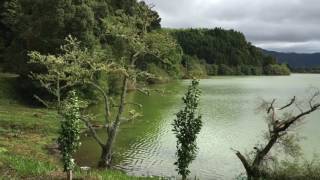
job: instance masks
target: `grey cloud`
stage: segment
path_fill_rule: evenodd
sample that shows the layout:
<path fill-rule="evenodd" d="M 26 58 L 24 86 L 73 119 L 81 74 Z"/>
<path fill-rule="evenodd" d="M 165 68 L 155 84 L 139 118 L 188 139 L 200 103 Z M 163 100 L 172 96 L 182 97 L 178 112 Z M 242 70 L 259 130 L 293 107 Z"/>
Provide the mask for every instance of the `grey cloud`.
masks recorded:
<path fill-rule="evenodd" d="M 320 0 L 147 0 L 148 3 L 154 4 L 156 9 L 162 18 L 162 25 L 165 27 L 179 28 L 198 27 L 222 27 L 228 29 L 234 29 L 243 32 L 249 41 L 256 45 L 273 50 L 289 51 L 310 52 L 320 51 Z"/>

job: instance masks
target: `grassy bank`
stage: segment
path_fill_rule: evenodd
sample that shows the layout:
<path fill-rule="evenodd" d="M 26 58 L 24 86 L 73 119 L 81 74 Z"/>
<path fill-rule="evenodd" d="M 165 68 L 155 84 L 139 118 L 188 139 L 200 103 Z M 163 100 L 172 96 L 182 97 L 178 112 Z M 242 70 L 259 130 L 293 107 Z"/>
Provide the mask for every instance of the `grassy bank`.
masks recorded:
<path fill-rule="evenodd" d="M 45 109 L 26 106 L 20 102 L 14 87 L 16 76 L 8 74 L 0 74 L 0 179 L 64 179 L 64 174 L 62 171 L 62 165 L 59 161 L 59 157 L 56 151 L 52 146 L 56 139 L 59 126 L 56 113 L 52 111 Z M 78 169 L 74 175 L 78 179 L 118 179 L 122 180 L 131 179 L 155 179 L 153 178 L 131 177 L 119 171 L 114 170 L 104 171 L 93 170 L 88 172 L 82 172 Z"/>

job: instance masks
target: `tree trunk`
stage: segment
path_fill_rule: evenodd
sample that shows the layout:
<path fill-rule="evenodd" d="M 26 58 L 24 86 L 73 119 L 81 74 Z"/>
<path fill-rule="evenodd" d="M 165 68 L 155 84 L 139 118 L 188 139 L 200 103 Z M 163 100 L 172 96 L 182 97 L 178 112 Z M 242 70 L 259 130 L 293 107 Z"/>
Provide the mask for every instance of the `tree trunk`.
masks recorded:
<path fill-rule="evenodd" d="M 182 180 L 186 180 L 187 178 L 187 176 L 186 175 L 182 175 Z"/>
<path fill-rule="evenodd" d="M 111 166 L 111 158 L 112 154 L 111 149 L 107 149 L 106 145 L 105 147 L 102 148 L 102 150 L 100 160 L 98 166 L 102 168 L 110 168 Z"/>
<path fill-rule="evenodd" d="M 68 170 L 67 173 L 67 180 L 72 180 L 73 179 L 73 175 L 72 170 Z"/>
<path fill-rule="evenodd" d="M 120 105 L 118 111 L 118 113 L 116 119 L 113 124 L 112 127 L 109 127 L 108 134 L 108 136 L 106 144 L 102 150 L 101 159 L 100 157 L 99 167 L 107 168 L 111 167 L 112 151 L 112 146 L 116 137 L 116 133 L 118 128 L 120 124 L 120 120 L 122 115 L 124 111 L 125 101 L 127 90 L 128 77 L 124 77 L 123 81 L 123 85 L 122 92 L 120 100 Z"/>

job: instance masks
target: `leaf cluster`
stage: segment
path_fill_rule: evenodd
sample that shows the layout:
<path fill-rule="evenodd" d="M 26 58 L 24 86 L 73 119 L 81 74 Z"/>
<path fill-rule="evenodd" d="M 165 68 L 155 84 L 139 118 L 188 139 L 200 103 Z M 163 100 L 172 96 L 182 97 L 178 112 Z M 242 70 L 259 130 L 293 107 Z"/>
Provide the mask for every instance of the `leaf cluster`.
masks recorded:
<path fill-rule="evenodd" d="M 62 159 L 64 166 L 64 171 L 66 171 L 73 170 L 75 165 L 74 160 L 72 156 L 77 150 L 80 146 L 81 144 L 80 140 L 81 128 L 81 116 L 80 109 L 83 108 L 83 102 L 79 100 L 79 99 L 76 95 L 75 91 L 71 91 L 68 98 L 67 98 L 63 104 L 63 108 L 60 112 L 61 118 L 61 126 L 59 134 L 58 142 L 60 151 L 62 155 Z"/>

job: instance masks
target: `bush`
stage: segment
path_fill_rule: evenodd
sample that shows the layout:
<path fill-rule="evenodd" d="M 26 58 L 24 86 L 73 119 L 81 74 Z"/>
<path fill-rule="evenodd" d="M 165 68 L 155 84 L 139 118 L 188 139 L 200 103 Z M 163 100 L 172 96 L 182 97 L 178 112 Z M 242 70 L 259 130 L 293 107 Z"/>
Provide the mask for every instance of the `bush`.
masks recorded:
<path fill-rule="evenodd" d="M 151 74 L 152 74 L 152 76 L 147 78 L 146 80 L 149 84 L 164 83 L 169 81 L 170 79 L 170 78 L 166 71 L 155 64 L 153 63 L 147 65 L 147 72 Z"/>
<path fill-rule="evenodd" d="M 290 71 L 288 67 L 284 64 L 271 64 L 273 65 L 268 65 L 264 67 L 264 73 L 267 75 L 289 75 L 290 73 Z"/>
<path fill-rule="evenodd" d="M 311 161 L 304 160 L 303 162 L 296 160 L 292 162 L 286 160 L 279 163 L 276 161 L 274 162 L 273 167 L 272 169 L 268 171 L 269 173 L 269 177 L 268 175 L 267 179 L 274 180 L 289 180 L 293 179 L 298 180 L 314 180 L 319 179 L 320 175 L 320 161 L 319 157 L 315 156 Z"/>
<path fill-rule="evenodd" d="M 218 75 L 218 65 L 214 64 L 207 64 L 206 67 L 207 74 L 211 76 L 215 76 Z"/>
<path fill-rule="evenodd" d="M 234 70 L 230 67 L 224 64 L 220 64 L 222 65 L 219 65 L 219 69 L 218 74 L 221 75 L 234 75 Z"/>
<path fill-rule="evenodd" d="M 195 56 L 183 55 L 183 59 L 182 62 L 183 66 L 185 69 L 185 78 L 199 78 L 207 76 L 206 72 L 206 68 L 205 63 L 204 61 L 199 59 Z"/>

